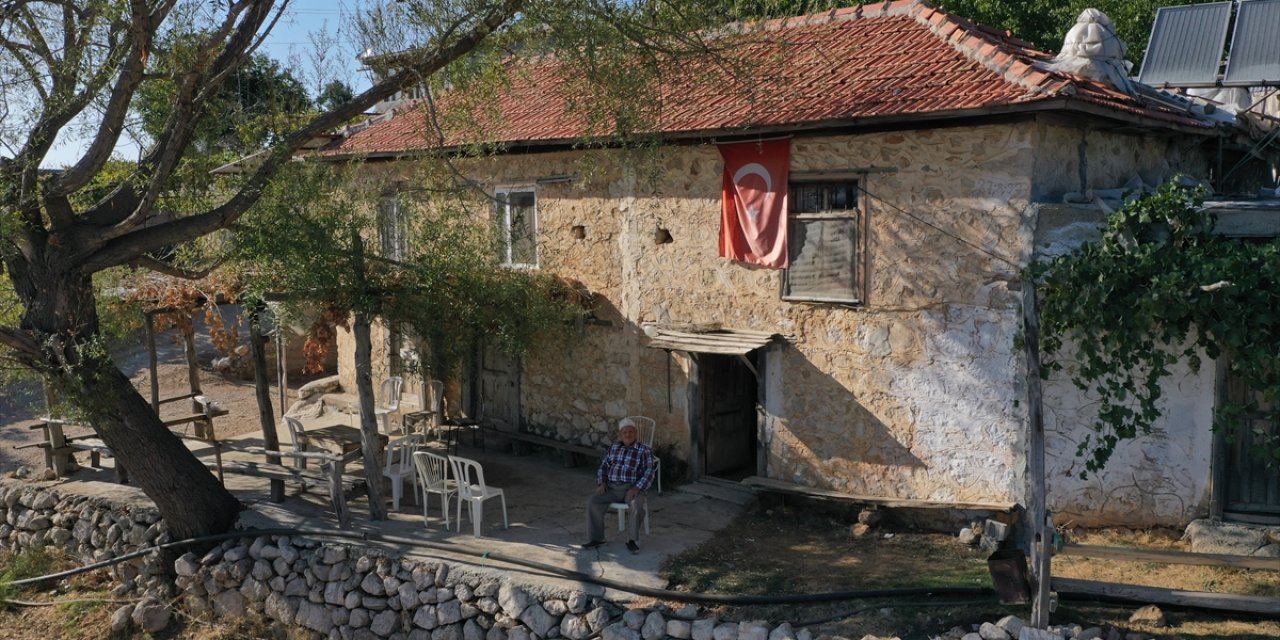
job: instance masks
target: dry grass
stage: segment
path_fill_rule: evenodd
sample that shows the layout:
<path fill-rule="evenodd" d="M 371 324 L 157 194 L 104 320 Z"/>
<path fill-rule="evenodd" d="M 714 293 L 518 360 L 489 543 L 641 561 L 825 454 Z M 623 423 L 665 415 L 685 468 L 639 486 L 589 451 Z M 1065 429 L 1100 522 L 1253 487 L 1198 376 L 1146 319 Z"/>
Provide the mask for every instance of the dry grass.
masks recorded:
<path fill-rule="evenodd" d="M 887 528 L 857 540 L 849 535 L 852 517 L 783 509 L 747 513 L 709 543 L 667 562 L 663 570 L 675 588 L 692 592 L 770 595 L 905 587 L 992 586 L 983 552 L 959 544 L 952 535 Z M 719 608 L 724 618 L 798 622 L 830 618 L 856 610 L 858 614 L 812 626 L 811 632 L 859 639 L 865 634 L 921 638 L 940 634 L 958 625 L 965 627 L 1011 614 L 1028 619 L 1029 607 L 999 605 L 994 598 L 936 596 L 932 598 L 848 601 L 822 605 Z M 1188 590 L 1280 597 L 1280 572 L 1131 562 L 1098 561 L 1060 555 L 1054 559 L 1054 575 Z M 1165 607 L 1169 627 L 1155 629 L 1127 622 L 1136 606 L 1095 606 L 1067 602 L 1051 618 L 1052 623 L 1075 623 L 1140 632 L 1163 638 L 1237 638 L 1243 640 L 1280 639 L 1280 622 L 1178 611 Z M 1080 531 L 1072 540 L 1084 544 L 1187 550 L 1175 530 Z M 952 601 L 971 601 L 965 606 L 942 606 Z"/>
<path fill-rule="evenodd" d="M 1196 591 L 1280 598 L 1280 572 L 1205 566 L 1166 564 L 1142 561 L 1118 561 L 1069 556 L 1056 556 L 1052 569 L 1056 576 Z M 1190 545 L 1181 540 L 1181 531 L 1169 529 L 1109 529 L 1097 531 L 1078 531 L 1069 536 L 1072 542 L 1090 545 L 1140 548 L 1190 552 Z"/>

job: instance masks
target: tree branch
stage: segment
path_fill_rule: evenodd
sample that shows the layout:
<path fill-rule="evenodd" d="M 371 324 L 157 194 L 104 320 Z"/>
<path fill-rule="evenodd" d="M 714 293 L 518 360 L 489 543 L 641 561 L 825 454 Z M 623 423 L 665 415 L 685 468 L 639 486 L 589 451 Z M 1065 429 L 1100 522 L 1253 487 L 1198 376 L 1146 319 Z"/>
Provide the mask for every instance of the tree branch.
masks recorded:
<path fill-rule="evenodd" d="M 130 221 L 141 224 L 163 191 L 189 145 L 204 104 L 216 92 L 228 75 L 228 70 L 238 66 L 243 49 L 248 46 L 273 6 L 272 0 L 242 0 L 229 6 L 222 24 L 201 46 L 197 56 L 197 70 L 187 74 L 179 84 L 174 107 L 159 138 L 160 142 L 139 165 L 151 177 L 146 188 L 141 191 L 137 207 L 116 232 L 131 230 Z M 223 51 L 205 68 L 204 61 L 220 47 Z M 248 15 L 240 17 L 247 7 Z"/>
<path fill-rule="evenodd" d="M 124 130 L 123 123 L 129 112 L 129 107 L 133 96 L 143 79 L 146 64 L 156 30 L 174 6 L 176 0 L 164 0 L 150 13 L 146 12 L 147 6 L 143 0 L 131 0 L 130 37 L 125 40 L 131 43 L 93 141 L 81 158 L 71 169 L 49 183 L 45 192 L 52 195 L 65 195 L 79 189 L 89 182 L 101 169 L 109 158 Z"/>
<path fill-rule="evenodd" d="M 192 271 L 179 268 L 144 254 L 134 261 L 135 265 L 170 276 L 188 280 L 198 280 L 205 277 L 219 266 L 225 262 L 225 258 L 220 258 L 200 270 Z"/>
<path fill-rule="evenodd" d="M 99 249 L 83 256 L 82 268 L 90 272 L 126 263 L 145 253 L 163 245 L 189 241 L 231 224 L 261 197 L 266 186 L 298 149 L 315 136 L 331 130 L 384 99 L 434 73 L 473 50 L 488 36 L 516 15 L 523 6 L 523 0 L 503 0 L 475 23 L 471 29 L 452 42 L 443 42 L 430 54 L 422 54 L 406 64 L 401 70 L 335 109 L 317 116 L 273 147 L 248 182 L 227 202 L 206 212 L 159 225 L 138 228 L 150 212 L 149 207 L 141 204 L 129 218 L 110 231 L 94 230 L 109 240 Z"/>

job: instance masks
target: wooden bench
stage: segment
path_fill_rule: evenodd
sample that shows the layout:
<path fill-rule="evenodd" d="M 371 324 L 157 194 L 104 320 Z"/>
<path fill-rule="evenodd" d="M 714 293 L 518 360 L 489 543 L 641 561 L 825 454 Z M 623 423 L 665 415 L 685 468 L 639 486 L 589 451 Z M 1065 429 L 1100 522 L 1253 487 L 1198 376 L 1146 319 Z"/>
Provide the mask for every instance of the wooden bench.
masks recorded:
<path fill-rule="evenodd" d="M 850 494 L 802 485 L 774 479 L 753 476 L 745 479 L 741 482 L 759 493 L 781 493 L 862 505 L 872 505 L 893 508 L 969 510 L 1003 513 L 1011 513 L 1019 507 L 1017 503 L 1003 502 L 936 501 Z"/>
<path fill-rule="evenodd" d="M 213 418 L 228 415 L 228 410 L 217 405 L 214 401 L 203 395 L 193 393 L 161 400 L 159 404 L 190 398 L 193 402 L 193 406 L 199 406 L 198 412 L 162 421 L 166 426 L 171 428 L 176 426 L 188 424 L 194 425 L 194 436 L 199 439 L 208 440 L 216 440 Z"/>
<path fill-rule="evenodd" d="M 601 459 L 605 454 L 606 450 L 585 446 L 528 433 L 516 432 L 494 432 L 510 440 L 512 444 L 514 454 L 518 456 L 528 455 L 529 451 L 527 445 L 534 445 L 558 450 L 564 467 L 576 467 L 580 457 Z"/>
<path fill-rule="evenodd" d="M 278 502 L 283 500 L 283 482 L 295 482 L 305 489 L 310 486 L 327 486 L 331 504 L 342 528 L 349 527 L 350 513 L 347 503 L 348 496 L 365 492 L 365 480 L 344 474 L 346 464 L 361 457 L 360 451 L 356 451 L 340 456 L 318 452 L 303 452 L 273 451 L 258 447 L 232 445 L 224 442 L 220 446 L 226 450 L 265 456 L 263 460 L 232 459 L 219 461 L 204 461 L 205 466 L 217 474 L 221 482 L 225 473 L 264 478 L 271 480 L 272 500 Z M 313 460 L 321 464 L 321 470 L 304 469 L 297 463 L 303 460 Z M 267 456 L 296 461 L 294 466 L 268 461 Z"/>
<path fill-rule="evenodd" d="M 60 419 L 46 417 L 40 422 L 29 427 L 31 429 L 43 429 L 46 441 L 21 446 L 18 448 L 39 447 L 44 450 L 46 467 L 53 470 L 59 479 L 67 474 L 73 454 L 77 451 L 89 451 L 92 467 L 100 468 L 101 456 L 114 457 L 110 448 L 99 438 L 94 435 L 90 427 L 67 422 Z M 114 468 L 117 481 L 121 483 L 127 483 L 128 477 L 125 468 L 117 462 Z M 67 436 L 64 431 L 64 427 L 80 427 L 87 433 L 83 435 Z"/>
<path fill-rule="evenodd" d="M 90 454 L 91 466 L 99 469 L 101 456 L 114 457 L 113 452 L 100 438 L 84 436 L 86 437 L 66 438 L 67 447 L 74 450 L 88 451 Z M 128 477 L 125 467 L 117 461 L 114 468 L 117 481 L 127 485 Z"/>

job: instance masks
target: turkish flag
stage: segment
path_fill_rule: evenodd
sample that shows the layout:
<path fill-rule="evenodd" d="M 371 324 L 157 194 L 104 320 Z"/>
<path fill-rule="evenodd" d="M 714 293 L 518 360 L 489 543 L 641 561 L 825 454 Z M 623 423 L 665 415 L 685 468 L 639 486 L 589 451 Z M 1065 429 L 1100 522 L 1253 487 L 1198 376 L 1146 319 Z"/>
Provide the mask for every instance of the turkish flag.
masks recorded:
<path fill-rule="evenodd" d="M 773 268 L 787 268 L 789 261 L 787 239 L 787 192 L 789 169 L 789 138 L 769 141 L 717 145 L 725 163 L 723 183 L 721 227 L 719 246 L 720 256 L 731 260 Z"/>

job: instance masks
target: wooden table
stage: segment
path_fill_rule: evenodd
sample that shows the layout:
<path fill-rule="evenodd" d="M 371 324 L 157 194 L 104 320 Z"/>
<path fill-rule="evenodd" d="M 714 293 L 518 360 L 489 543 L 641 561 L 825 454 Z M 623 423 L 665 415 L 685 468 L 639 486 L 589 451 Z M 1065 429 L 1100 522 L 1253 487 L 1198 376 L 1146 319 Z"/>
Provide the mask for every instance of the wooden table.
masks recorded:
<path fill-rule="evenodd" d="M 340 455 L 360 450 L 362 446 L 362 433 L 360 429 L 349 425 L 337 424 L 314 429 L 305 430 L 305 439 L 307 444 Z M 384 450 L 388 442 L 388 437 L 381 433 L 376 433 L 379 451 Z"/>

